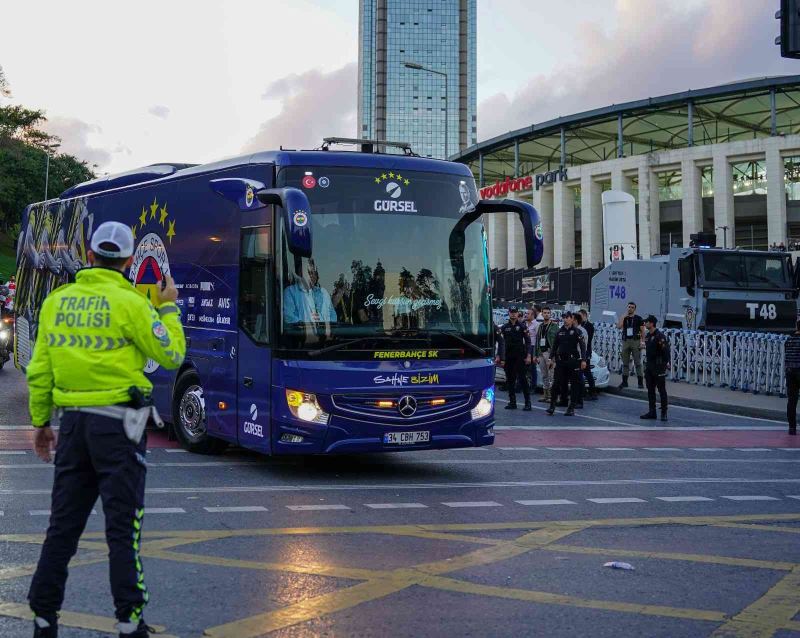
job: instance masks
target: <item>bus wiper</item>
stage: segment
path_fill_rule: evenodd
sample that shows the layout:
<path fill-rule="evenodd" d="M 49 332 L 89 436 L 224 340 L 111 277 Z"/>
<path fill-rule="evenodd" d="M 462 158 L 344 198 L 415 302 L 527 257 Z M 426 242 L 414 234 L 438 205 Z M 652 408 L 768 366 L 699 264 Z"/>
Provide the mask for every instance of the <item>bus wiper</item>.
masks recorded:
<path fill-rule="evenodd" d="M 308 356 L 314 358 L 327 353 L 336 351 L 357 343 L 376 340 L 379 341 L 394 341 L 395 339 L 389 336 L 373 335 L 350 339 L 320 349 L 308 351 Z"/>
<path fill-rule="evenodd" d="M 488 350 L 487 350 L 476 345 L 457 333 L 452 331 L 441 329 L 416 329 L 411 331 L 407 330 L 398 330 L 394 333 L 421 335 L 439 334 L 448 336 L 458 341 L 483 357 L 488 356 Z"/>

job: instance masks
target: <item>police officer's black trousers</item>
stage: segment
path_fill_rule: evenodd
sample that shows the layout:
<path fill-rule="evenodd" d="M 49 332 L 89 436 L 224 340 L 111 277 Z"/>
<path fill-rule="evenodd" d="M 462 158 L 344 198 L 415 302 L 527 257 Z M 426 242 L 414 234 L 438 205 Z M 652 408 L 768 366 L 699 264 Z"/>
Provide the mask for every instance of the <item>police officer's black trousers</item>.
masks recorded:
<path fill-rule="evenodd" d="M 509 394 L 509 401 L 511 405 L 516 405 L 516 388 L 518 380 L 521 387 L 524 399 L 527 405 L 530 401 L 530 390 L 525 369 L 524 356 L 511 356 L 506 359 L 505 365 L 506 381 Z"/>
<path fill-rule="evenodd" d="M 551 395 L 551 405 L 555 405 L 556 401 L 556 394 L 560 395 L 562 401 L 569 399 L 569 405 L 574 407 L 580 401 L 583 380 L 581 374 L 580 367 L 580 359 L 556 360 L 553 388 Z"/>
<path fill-rule="evenodd" d="M 109 554 L 110 580 L 117 618 L 122 622 L 138 622 L 149 597 L 144 581 L 139 554 L 141 528 L 144 511 L 144 497 L 146 470 L 146 437 L 137 446 L 125 436 L 121 421 L 109 418 L 77 412 L 63 412 L 57 443 L 50 523 L 37 568 L 32 581 L 28 597 L 31 609 L 39 616 L 52 620 L 63 604 L 68 564 L 75 553 L 79 539 L 99 494 L 103 505 Z"/>
<path fill-rule="evenodd" d="M 655 415 L 656 409 L 656 390 L 658 390 L 662 412 L 666 412 L 668 405 L 668 400 L 666 386 L 666 374 L 658 374 L 657 371 L 645 367 L 645 378 L 648 396 L 649 412 Z"/>

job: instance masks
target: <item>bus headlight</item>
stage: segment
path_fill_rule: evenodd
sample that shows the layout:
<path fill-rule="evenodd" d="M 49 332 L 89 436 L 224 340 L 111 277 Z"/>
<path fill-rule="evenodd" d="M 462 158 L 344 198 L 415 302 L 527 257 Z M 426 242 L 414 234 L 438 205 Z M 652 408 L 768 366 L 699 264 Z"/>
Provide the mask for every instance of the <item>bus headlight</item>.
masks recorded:
<path fill-rule="evenodd" d="M 481 398 L 476 406 L 471 411 L 471 416 L 473 420 L 484 418 L 490 415 L 493 411 L 494 406 L 495 390 L 493 386 L 483 391 Z"/>
<path fill-rule="evenodd" d="M 10 331 L 7 329 L 0 329 L 0 340 L 8 340 L 10 336 Z"/>
<path fill-rule="evenodd" d="M 285 393 L 287 405 L 293 416 L 303 421 L 312 423 L 327 424 L 330 415 L 321 408 L 314 394 L 295 390 L 286 389 Z"/>

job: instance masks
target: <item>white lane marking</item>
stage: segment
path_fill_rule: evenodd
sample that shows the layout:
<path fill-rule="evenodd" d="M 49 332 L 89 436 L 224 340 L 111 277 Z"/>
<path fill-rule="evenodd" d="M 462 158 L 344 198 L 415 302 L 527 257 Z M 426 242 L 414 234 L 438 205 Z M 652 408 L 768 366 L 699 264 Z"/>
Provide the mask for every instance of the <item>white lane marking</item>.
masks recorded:
<path fill-rule="evenodd" d="M 509 451 L 514 451 L 518 450 L 525 451 L 536 451 L 540 448 L 532 447 L 528 447 L 518 446 L 516 447 L 497 447 L 494 449 Z"/>
<path fill-rule="evenodd" d="M 760 495 L 735 495 L 733 496 L 723 496 L 719 497 L 721 498 L 734 501 L 776 501 L 780 499 L 768 496 Z"/>
<path fill-rule="evenodd" d="M 773 450 L 769 448 L 733 448 L 738 451 L 749 452 L 770 452 Z"/>
<path fill-rule="evenodd" d="M 599 504 L 611 504 L 634 503 L 646 503 L 647 501 L 642 499 L 630 497 L 621 497 L 619 498 L 591 498 L 587 499 L 588 501 Z"/>
<path fill-rule="evenodd" d="M 774 448 L 783 451 L 790 451 L 794 452 L 796 451 L 800 451 L 800 447 L 783 447 L 779 448 Z"/>
<path fill-rule="evenodd" d="M 469 501 L 465 502 L 443 502 L 442 504 L 448 507 L 455 508 L 478 507 L 499 507 L 503 505 L 499 503 L 494 501 Z"/>
<path fill-rule="evenodd" d="M 753 417 L 741 415 L 724 413 L 712 410 L 683 406 L 676 406 L 670 405 L 670 410 L 687 410 L 717 415 L 719 416 L 758 421 L 763 421 L 773 423 L 783 423 L 782 421 L 758 417 Z M 613 394 L 615 395 L 608 395 L 617 399 L 621 399 L 629 401 L 635 401 L 641 403 L 645 402 L 646 398 L 641 399 Z"/>
<path fill-rule="evenodd" d="M 786 426 L 655 426 L 627 425 L 623 428 L 608 426 L 592 426 L 564 424 L 560 421 L 553 421 L 554 425 L 550 426 L 494 425 L 495 431 L 511 431 L 515 430 L 526 431 L 629 431 L 734 431 L 756 431 L 760 432 L 775 431 L 785 431 Z M 614 423 L 619 423 L 615 421 L 608 421 Z"/>
<path fill-rule="evenodd" d="M 0 517 L 3 516 L 4 516 L 4 511 L 2 510 L 0 510 Z"/>
<path fill-rule="evenodd" d="M 672 447 L 645 447 L 644 450 L 657 452 L 668 451 L 680 451 L 680 448 Z"/>
<path fill-rule="evenodd" d="M 596 480 L 558 480 L 486 482 L 399 483 L 358 485 L 354 484 L 333 485 L 329 484 L 229 486 L 218 486 L 200 487 L 192 486 L 154 487 L 145 489 L 147 494 L 210 494 L 301 492 L 326 492 L 392 490 L 462 489 L 479 488 L 489 489 L 500 488 L 560 487 L 589 486 L 715 484 L 719 483 L 732 484 L 788 484 L 796 485 L 800 484 L 800 478 L 744 478 L 738 477 L 710 477 L 650 478 Z M 51 495 L 51 489 L 1 489 L 0 495 L 8 496 L 29 495 Z M 752 462 L 769 463 L 772 461 L 758 460 Z M 659 459 L 642 459 L 644 461 L 653 462 Z M 614 462 L 628 461 L 626 459 L 618 459 Z"/>
<path fill-rule="evenodd" d="M 548 499 L 546 500 L 516 500 L 515 502 L 521 505 L 530 506 L 540 506 L 563 505 L 574 505 L 578 504 L 574 501 L 563 499 Z"/>
<path fill-rule="evenodd" d="M 145 514 L 184 514 L 187 512 L 183 508 L 167 507 L 162 508 L 146 507 L 145 510 Z"/>
<path fill-rule="evenodd" d="M 787 495 L 786 498 L 794 499 L 799 500 L 800 500 L 800 495 Z"/>
<path fill-rule="evenodd" d="M 19 450 L 0 450 L 0 455 L 25 455 L 27 451 Z"/>
<path fill-rule="evenodd" d="M 323 505 L 289 505 L 285 506 L 290 510 L 295 511 L 319 511 L 342 510 L 350 510 L 351 508 L 345 505 L 331 504 L 325 504 Z"/>
<path fill-rule="evenodd" d="M 220 507 L 203 507 L 204 510 L 211 513 L 222 513 L 245 512 L 266 512 L 267 508 L 260 506 L 222 506 Z"/>
<path fill-rule="evenodd" d="M 621 447 L 601 447 L 596 449 L 604 451 L 633 451 L 634 449 L 635 448 Z"/>
<path fill-rule="evenodd" d="M 546 449 L 553 451 L 566 451 L 581 450 L 585 450 L 588 448 L 582 447 L 547 447 Z"/>
<path fill-rule="evenodd" d="M 161 448 L 167 453 L 185 453 L 188 451 L 187 450 L 180 448 Z"/>
<path fill-rule="evenodd" d="M 690 448 L 691 450 L 696 451 L 701 451 L 705 452 L 714 451 L 725 451 L 724 448 L 719 448 L 709 447 L 707 448 L 700 447 L 696 448 Z"/>
<path fill-rule="evenodd" d="M 30 510 L 28 515 L 35 516 L 48 516 L 52 513 L 50 509 L 37 509 L 35 510 Z M 91 513 L 93 515 L 97 515 L 97 510 L 92 508 Z"/>
<path fill-rule="evenodd" d="M 407 509 L 426 508 L 429 506 L 419 503 L 369 503 L 364 506 L 373 509 Z"/>
<path fill-rule="evenodd" d="M 715 499 L 699 496 L 674 496 L 670 497 L 654 497 L 658 500 L 669 502 L 707 502 L 712 501 Z"/>

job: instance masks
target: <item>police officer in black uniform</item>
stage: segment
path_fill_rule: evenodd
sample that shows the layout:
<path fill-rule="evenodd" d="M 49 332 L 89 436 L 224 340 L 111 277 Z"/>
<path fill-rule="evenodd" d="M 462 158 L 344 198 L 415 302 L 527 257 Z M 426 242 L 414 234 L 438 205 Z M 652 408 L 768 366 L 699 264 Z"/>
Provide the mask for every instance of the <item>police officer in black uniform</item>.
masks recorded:
<path fill-rule="evenodd" d="M 562 316 L 564 323 L 556 335 L 553 350 L 555 361 L 555 375 L 554 386 L 563 399 L 569 396 L 569 403 L 564 416 L 573 416 L 576 404 L 579 400 L 582 382 L 581 371 L 586 369 L 586 344 L 582 334 L 575 325 L 572 312 L 565 312 Z M 556 407 L 556 392 L 553 392 L 547 414 L 554 415 Z"/>
<path fill-rule="evenodd" d="M 648 412 L 640 416 L 641 419 L 656 419 L 656 388 L 659 392 L 661 407 L 661 421 L 667 421 L 668 400 L 666 386 L 666 374 L 670 361 L 670 350 L 668 341 L 665 335 L 657 329 L 657 318 L 650 314 L 645 320 L 646 335 L 645 339 L 646 359 L 644 374 L 647 387 L 649 407 Z"/>
<path fill-rule="evenodd" d="M 525 367 L 531 363 L 531 342 L 527 327 L 519 318 L 517 308 L 509 308 L 509 321 L 501 327 L 500 332 L 499 353 L 496 362 L 505 369 L 507 387 L 509 394 L 509 402 L 505 409 L 516 409 L 516 389 L 517 379 L 520 382 L 525 402 L 523 410 L 528 411 L 532 410 L 530 392 Z"/>

